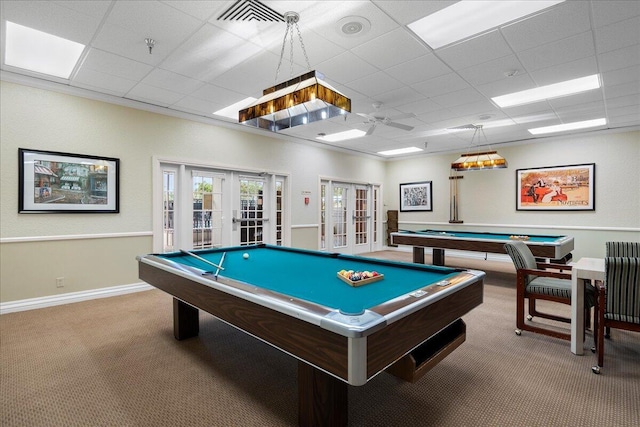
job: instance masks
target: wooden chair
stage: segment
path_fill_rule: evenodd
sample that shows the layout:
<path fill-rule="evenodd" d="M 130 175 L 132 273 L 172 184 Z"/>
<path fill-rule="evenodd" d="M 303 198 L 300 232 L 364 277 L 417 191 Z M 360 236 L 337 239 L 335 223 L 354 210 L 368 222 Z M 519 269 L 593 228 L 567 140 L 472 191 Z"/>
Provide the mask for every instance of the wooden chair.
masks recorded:
<path fill-rule="evenodd" d="M 591 368 L 594 373 L 599 374 L 604 362 L 604 346 L 605 328 L 614 328 L 640 332 L 640 257 L 606 257 L 605 262 L 605 282 L 598 282 L 597 291 L 598 300 L 597 304 L 596 331 L 594 338 L 597 350 L 597 365 Z"/>
<path fill-rule="evenodd" d="M 514 263 L 517 274 L 516 334 L 520 336 L 522 330 L 529 331 L 567 340 L 571 340 L 571 335 L 554 329 L 550 329 L 525 323 L 525 300 L 528 300 L 528 313 L 527 320 L 532 320 L 535 316 L 561 322 L 570 323 L 572 319 L 552 314 L 540 312 L 536 309 L 536 300 L 544 300 L 571 305 L 571 274 L 564 271 L 571 271 L 571 266 L 562 264 L 538 263 L 526 244 L 521 241 L 513 241 L 505 244 L 505 250 Z M 595 305 L 595 289 L 589 282 L 585 290 L 585 323 L 589 324 L 589 309 Z"/>

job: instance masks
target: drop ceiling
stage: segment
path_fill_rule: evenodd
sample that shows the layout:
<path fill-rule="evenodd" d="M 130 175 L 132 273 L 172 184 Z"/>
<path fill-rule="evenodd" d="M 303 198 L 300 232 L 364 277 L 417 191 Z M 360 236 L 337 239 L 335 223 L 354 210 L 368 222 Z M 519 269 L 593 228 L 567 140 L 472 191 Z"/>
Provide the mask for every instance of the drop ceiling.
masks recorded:
<path fill-rule="evenodd" d="M 286 25 L 281 21 L 249 19 L 260 10 L 260 4 L 248 2 L 244 20 L 219 19 L 236 1 L 20 1 L 0 1 L 3 39 L 7 20 L 87 45 L 69 80 L 39 75 L 4 64 L 4 41 L 2 45 L 2 80 L 72 90 L 87 96 L 144 109 L 183 115 L 251 132 L 264 132 L 271 135 L 383 157 L 377 152 L 415 146 L 427 153 L 457 152 L 470 147 L 473 131 L 468 125 L 483 125 L 484 135 L 473 144 L 497 147 L 545 138 L 532 136 L 527 129 L 606 117 L 607 124 L 584 132 L 598 132 L 609 128 L 620 131 L 640 129 L 640 1 L 568 1 L 470 38 L 433 50 L 410 30 L 407 25 L 453 3 L 450 1 L 262 1 L 264 5 L 281 15 L 290 10 L 300 14 L 299 26 L 311 68 L 323 73 L 327 82 L 352 99 L 352 114 L 293 128 L 276 134 L 250 128 L 212 113 L 247 97 L 260 98 L 263 89 L 307 71 L 306 60 L 296 39 L 294 45 L 293 67 L 286 52 L 277 83 L 275 79 Z M 599 73 L 603 87 L 580 94 L 502 109 L 491 101 L 492 97 L 586 76 Z M 404 117 L 397 122 L 414 128 L 409 131 L 379 124 L 372 135 L 334 143 L 318 141 L 316 136 L 354 129 L 368 130 L 371 123 L 357 113 L 374 113 L 382 116 Z M 151 54 L 145 42 L 146 37 L 156 41 Z M 453 132 L 446 130 L 456 127 L 464 130 Z"/>

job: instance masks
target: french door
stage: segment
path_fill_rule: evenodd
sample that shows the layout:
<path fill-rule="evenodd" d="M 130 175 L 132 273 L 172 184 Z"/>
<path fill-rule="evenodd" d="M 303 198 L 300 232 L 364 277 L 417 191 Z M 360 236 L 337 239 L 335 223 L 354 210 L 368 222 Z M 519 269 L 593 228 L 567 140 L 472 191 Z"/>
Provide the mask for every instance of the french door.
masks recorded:
<path fill-rule="evenodd" d="M 332 252 L 355 254 L 381 249 L 380 235 L 379 206 L 380 189 L 378 185 L 364 184 L 359 184 L 322 180 L 320 191 L 320 249 Z"/>
<path fill-rule="evenodd" d="M 254 174 L 243 172 L 172 164 L 159 162 L 154 178 L 154 206 L 158 206 L 154 214 L 154 251 L 168 252 L 180 250 L 203 249 L 234 245 L 247 245 L 261 243 L 280 245 L 288 244 L 288 214 L 286 207 L 287 177 L 274 174 Z M 157 185 L 156 180 L 162 181 L 162 185 Z"/>

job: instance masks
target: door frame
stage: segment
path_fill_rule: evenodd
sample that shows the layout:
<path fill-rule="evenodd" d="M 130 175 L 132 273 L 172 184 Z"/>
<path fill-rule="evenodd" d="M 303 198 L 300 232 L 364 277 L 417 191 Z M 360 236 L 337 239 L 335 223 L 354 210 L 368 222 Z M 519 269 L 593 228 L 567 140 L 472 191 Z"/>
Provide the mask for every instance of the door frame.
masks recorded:
<path fill-rule="evenodd" d="M 348 202 L 347 223 L 349 231 L 347 235 L 347 247 L 343 253 L 351 254 L 364 253 L 361 251 L 356 251 L 355 237 L 354 233 L 355 229 L 352 218 L 355 207 L 355 188 L 364 186 L 368 188 L 368 214 L 369 218 L 368 227 L 368 241 L 369 251 L 382 250 L 384 243 L 382 239 L 383 232 L 382 215 L 382 192 L 383 186 L 379 183 L 375 183 L 332 177 L 320 176 L 318 182 L 318 247 L 320 251 L 335 252 L 332 245 L 333 232 L 332 231 L 332 219 L 329 211 L 326 213 L 325 248 L 322 248 L 322 204 L 320 199 L 322 186 L 325 182 L 328 186 L 328 192 L 325 196 L 327 206 L 333 205 L 329 199 L 332 199 L 333 195 L 331 191 L 334 184 L 346 185 L 349 186 L 348 197 Z M 374 194 L 377 187 L 378 193 L 377 206 L 374 203 Z M 374 218 L 378 217 L 377 226 L 377 230 L 374 230 Z M 374 235 L 378 237 L 378 240 L 374 242 Z M 377 208 L 377 216 L 373 211 Z"/>
<path fill-rule="evenodd" d="M 275 179 L 284 178 L 284 191 L 282 223 L 282 246 L 290 246 L 291 242 L 291 176 L 289 172 L 275 171 L 266 171 L 262 169 L 255 169 L 215 163 L 206 163 L 199 161 L 159 156 L 152 156 L 152 245 L 154 253 L 161 253 L 163 249 L 163 165 L 179 170 L 176 178 L 179 186 L 183 186 L 187 175 L 191 176 L 186 169 L 197 169 L 202 171 L 221 172 L 228 173 L 230 178 L 235 178 L 239 175 L 270 175 L 273 185 L 269 185 L 269 191 L 273 190 L 273 200 L 271 204 L 275 207 Z M 237 196 L 230 194 L 231 201 L 224 206 L 223 219 L 228 221 L 228 225 L 224 245 L 231 245 L 232 239 L 232 210 Z M 185 201 L 188 195 L 192 199 L 191 195 L 180 194 L 181 211 L 176 213 L 181 219 L 180 225 L 184 227 L 190 215 L 185 215 L 184 206 L 189 206 L 189 202 Z M 272 219 L 266 225 L 272 228 L 269 235 L 275 243 L 276 230 L 275 213 Z M 177 244 L 186 244 L 181 239 Z"/>

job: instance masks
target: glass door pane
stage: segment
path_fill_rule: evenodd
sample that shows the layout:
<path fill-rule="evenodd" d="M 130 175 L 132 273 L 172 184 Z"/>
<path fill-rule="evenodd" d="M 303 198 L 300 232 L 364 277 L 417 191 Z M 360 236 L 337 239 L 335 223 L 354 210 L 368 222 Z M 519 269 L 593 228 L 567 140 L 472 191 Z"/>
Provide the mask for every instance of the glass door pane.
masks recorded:
<path fill-rule="evenodd" d="M 193 191 L 193 249 L 200 249 L 218 247 L 222 246 L 222 178 L 211 174 L 207 174 L 200 172 L 194 172 L 192 177 Z"/>
<path fill-rule="evenodd" d="M 175 195 L 176 173 L 174 170 L 163 170 L 163 248 L 163 252 L 170 252 L 175 251 Z"/>
<path fill-rule="evenodd" d="M 356 187 L 355 192 L 355 202 L 353 218 L 354 222 L 354 241 L 356 245 L 366 245 L 368 242 L 368 229 L 369 217 L 367 208 L 368 190 L 366 187 Z"/>
<path fill-rule="evenodd" d="M 264 201 L 263 195 L 264 187 L 264 181 L 260 179 L 254 179 L 243 177 L 240 180 L 240 245 L 246 245 L 263 243 L 264 226 L 265 219 L 263 215 Z"/>
<path fill-rule="evenodd" d="M 333 249 L 340 249 L 348 247 L 348 211 L 348 186 L 333 184 L 332 201 L 332 210 L 333 242 Z"/>

